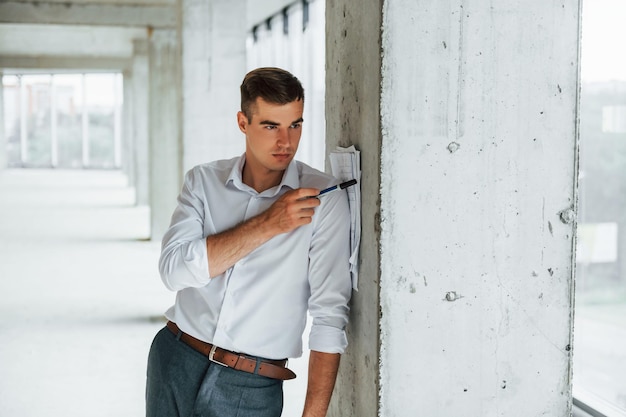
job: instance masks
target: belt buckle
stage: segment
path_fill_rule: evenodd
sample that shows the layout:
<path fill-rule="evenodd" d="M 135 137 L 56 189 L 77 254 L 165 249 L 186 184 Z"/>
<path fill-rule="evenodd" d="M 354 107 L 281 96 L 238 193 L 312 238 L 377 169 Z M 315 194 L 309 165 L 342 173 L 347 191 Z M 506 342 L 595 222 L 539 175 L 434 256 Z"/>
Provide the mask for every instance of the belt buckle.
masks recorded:
<path fill-rule="evenodd" d="M 212 345 L 212 347 L 211 349 L 208 357 L 211 362 L 215 363 L 224 367 L 228 367 L 228 365 L 224 363 L 220 362 L 215 359 L 214 360 L 214 355 L 218 347 L 216 345 Z"/>

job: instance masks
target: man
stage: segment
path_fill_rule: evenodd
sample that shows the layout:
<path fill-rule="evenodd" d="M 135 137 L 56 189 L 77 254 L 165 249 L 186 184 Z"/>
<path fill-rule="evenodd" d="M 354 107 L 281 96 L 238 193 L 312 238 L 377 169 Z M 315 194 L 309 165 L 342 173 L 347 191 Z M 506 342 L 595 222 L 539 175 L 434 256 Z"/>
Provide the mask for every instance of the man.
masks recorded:
<path fill-rule="evenodd" d="M 241 110 L 237 115 L 238 127 L 245 134 L 246 152 L 240 157 L 197 166 L 187 173 L 170 226 L 163 239 L 159 269 L 165 286 L 177 292 L 175 305 L 165 313 L 169 323 L 155 337 L 149 356 L 147 386 L 147 416 L 276 417 L 281 415 L 283 403 L 282 381 L 296 376 L 285 366 L 286 359 L 301 356 L 307 309 L 312 318 L 308 384 L 303 417 L 325 417 L 335 381 L 340 357 L 347 345 L 345 330 L 348 318 L 351 285 L 349 273 L 349 209 L 345 191 L 337 191 L 318 197 L 319 190 L 336 184 L 334 178 L 293 159 L 300 140 L 303 118 L 304 92 L 299 81 L 289 72 L 276 68 L 260 68 L 247 74 L 241 86 Z"/>

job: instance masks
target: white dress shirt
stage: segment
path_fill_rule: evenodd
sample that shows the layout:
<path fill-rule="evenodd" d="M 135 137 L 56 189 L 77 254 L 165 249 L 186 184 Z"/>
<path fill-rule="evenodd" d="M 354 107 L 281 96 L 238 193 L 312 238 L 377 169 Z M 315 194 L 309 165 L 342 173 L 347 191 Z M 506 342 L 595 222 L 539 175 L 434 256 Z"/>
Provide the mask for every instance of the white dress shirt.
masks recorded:
<path fill-rule="evenodd" d="M 349 207 L 345 190 L 335 191 L 321 197 L 310 224 L 276 236 L 253 251 L 220 276 L 210 278 L 205 237 L 227 230 L 264 211 L 288 190 L 306 187 L 323 189 L 338 183 L 333 177 L 294 160 L 288 167 L 279 185 L 260 193 L 242 182 L 242 171 L 246 154 L 240 157 L 196 166 L 186 174 L 182 190 L 168 230 L 164 235 L 159 268 L 163 282 L 169 289 L 177 292 L 175 305 L 164 314 L 185 332 L 197 338 L 229 350 L 272 359 L 294 358 L 302 355 L 302 336 L 306 323 L 307 307 L 312 318 L 309 346 L 311 350 L 332 353 L 343 353 L 347 345 L 345 330 L 348 319 L 351 284 L 349 270 Z"/>

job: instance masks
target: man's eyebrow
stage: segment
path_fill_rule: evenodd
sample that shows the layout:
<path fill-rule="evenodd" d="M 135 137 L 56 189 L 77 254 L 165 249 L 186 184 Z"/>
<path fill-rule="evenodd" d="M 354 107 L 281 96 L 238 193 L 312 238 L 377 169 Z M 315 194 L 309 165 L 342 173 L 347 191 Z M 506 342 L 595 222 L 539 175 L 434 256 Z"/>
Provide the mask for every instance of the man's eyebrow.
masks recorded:
<path fill-rule="evenodd" d="M 259 122 L 259 124 L 264 125 L 280 126 L 280 123 L 269 120 L 263 120 Z M 291 125 L 298 123 L 302 123 L 304 121 L 302 117 L 298 119 L 292 122 L 291 121 Z"/>

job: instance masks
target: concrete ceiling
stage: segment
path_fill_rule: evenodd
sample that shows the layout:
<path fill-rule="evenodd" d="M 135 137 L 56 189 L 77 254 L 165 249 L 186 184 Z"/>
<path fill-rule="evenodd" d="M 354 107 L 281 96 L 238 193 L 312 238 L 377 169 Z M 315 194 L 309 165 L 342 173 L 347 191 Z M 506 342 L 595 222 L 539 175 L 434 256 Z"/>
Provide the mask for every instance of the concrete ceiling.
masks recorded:
<path fill-rule="evenodd" d="M 83 26 L 28 24 L 0 24 L 0 55 L 11 56 L 64 56 L 128 58 L 132 56 L 134 39 L 147 39 L 147 28 L 135 28 L 96 26 Z"/>
<path fill-rule="evenodd" d="M 149 28 L 176 28 L 178 13 L 178 0 L 0 0 L 0 69 L 5 73 L 56 69 L 70 70 L 75 69 L 127 69 L 133 52 L 133 40 L 147 39 Z M 245 0 L 248 28 L 259 23 L 288 6 L 301 0 Z"/>
<path fill-rule="evenodd" d="M 133 41 L 147 39 L 150 28 L 173 28 L 176 21 L 175 0 L 51 0 L 43 2 L 24 0 L 0 1 L 0 67 L 6 74 L 20 68 L 27 69 L 47 68 L 83 69 L 125 69 L 133 53 Z"/>

